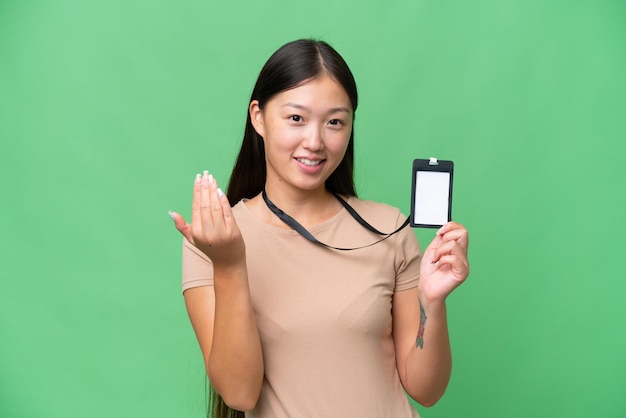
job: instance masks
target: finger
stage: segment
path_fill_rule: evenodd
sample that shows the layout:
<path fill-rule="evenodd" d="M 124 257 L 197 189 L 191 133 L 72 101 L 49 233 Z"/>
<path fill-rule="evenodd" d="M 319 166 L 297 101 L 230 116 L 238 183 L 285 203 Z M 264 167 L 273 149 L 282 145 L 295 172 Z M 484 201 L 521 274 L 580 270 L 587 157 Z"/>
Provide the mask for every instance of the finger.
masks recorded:
<path fill-rule="evenodd" d="M 434 258 L 437 262 L 440 257 L 447 254 L 451 254 L 456 255 L 465 259 L 467 259 L 467 248 L 458 241 L 454 240 L 442 244 L 439 248 L 434 249 L 436 250 Z"/>
<path fill-rule="evenodd" d="M 221 205 L 225 224 L 229 229 L 233 229 L 231 228 L 237 225 L 236 224 L 230 203 L 227 196 L 224 193 L 220 187 L 217 191 L 219 201 Z"/>
<path fill-rule="evenodd" d="M 205 233 L 213 230 L 213 215 L 211 212 L 211 200 L 212 202 L 211 194 L 211 184 L 214 180 L 212 175 L 206 170 L 202 174 L 200 193 L 201 197 L 200 202 L 200 208 L 201 220 L 202 232 Z"/>
<path fill-rule="evenodd" d="M 437 264 L 437 268 L 443 268 L 441 267 L 446 266 L 452 270 L 457 278 L 462 281 L 468 276 L 469 272 L 469 266 L 466 259 L 453 254 L 449 254 L 441 257 Z"/>
<path fill-rule="evenodd" d="M 467 248 L 468 242 L 468 238 L 466 229 L 455 229 L 448 232 L 441 236 L 444 243 L 446 242 L 455 241 L 465 248 Z"/>
<path fill-rule="evenodd" d="M 437 232 L 437 236 L 441 236 L 444 242 L 451 240 L 456 240 L 466 249 L 468 248 L 469 240 L 467 229 L 462 225 L 454 222 L 450 222 L 445 225 Z"/>
<path fill-rule="evenodd" d="M 177 230 L 189 241 L 193 244 L 193 238 L 191 232 L 191 224 L 187 223 L 183 217 L 179 214 L 172 211 L 168 211 L 169 215 L 172 219 Z"/>
<path fill-rule="evenodd" d="M 450 221 L 445 224 L 437 231 L 437 235 L 443 235 L 448 232 L 457 229 L 464 229 L 464 226 L 458 223 L 453 221 Z"/>
<path fill-rule="evenodd" d="M 438 235 L 436 235 L 426 249 L 425 252 L 429 250 L 429 249 L 433 249 L 433 250 L 439 247 L 443 243 L 443 239 L 442 236 Z"/>
<path fill-rule="evenodd" d="M 201 183 L 202 179 L 200 174 L 197 174 L 194 183 L 192 206 L 191 231 L 193 235 L 198 236 L 202 231 L 201 203 Z"/>
<path fill-rule="evenodd" d="M 217 181 L 212 177 L 210 177 L 210 181 L 209 188 L 210 186 L 211 205 L 210 210 L 214 229 L 217 234 L 223 233 L 227 228 L 225 219 L 224 214 L 224 205 L 222 201 L 223 192 L 221 190 L 218 186 Z M 231 207 L 227 204 L 228 208 Z"/>
<path fill-rule="evenodd" d="M 423 255 L 423 259 L 422 264 L 425 262 L 427 262 L 427 264 L 433 264 L 435 263 L 433 260 L 435 253 L 435 249 L 429 248 L 427 248 Z"/>
<path fill-rule="evenodd" d="M 219 205 L 219 214 L 224 230 L 231 231 L 236 228 L 236 224 L 229 201 L 227 197 L 224 193 L 221 188 L 216 188 L 214 205 Z M 218 212 L 216 209 L 215 213 L 217 217 Z"/>
<path fill-rule="evenodd" d="M 441 267 L 440 263 L 435 258 L 435 249 L 428 249 L 425 253 L 421 264 L 421 269 L 422 269 L 420 274 L 424 273 L 425 274 L 431 274 L 436 271 Z"/>
<path fill-rule="evenodd" d="M 445 241 L 456 240 L 462 238 L 462 237 L 467 234 L 465 229 L 453 229 L 439 235 L 445 243 Z"/>
<path fill-rule="evenodd" d="M 463 265 L 469 267 L 469 262 L 467 256 L 467 252 L 459 245 L 455 245 L 452 249 L 449 254 L 444 255 L 443 254 L 441 258 L 446 257 L 453 257 Z"/>
<path fill-rule="evenodd" d="M 440 246 L 436 248 L 433 257 L 433 262 L 437 262 L 443 255 L 450 254 L 452 253 L 455 246 L 459 246 L 459 244 L 455 241 L 449 241 L 445 243 L 444 243 Z"/>

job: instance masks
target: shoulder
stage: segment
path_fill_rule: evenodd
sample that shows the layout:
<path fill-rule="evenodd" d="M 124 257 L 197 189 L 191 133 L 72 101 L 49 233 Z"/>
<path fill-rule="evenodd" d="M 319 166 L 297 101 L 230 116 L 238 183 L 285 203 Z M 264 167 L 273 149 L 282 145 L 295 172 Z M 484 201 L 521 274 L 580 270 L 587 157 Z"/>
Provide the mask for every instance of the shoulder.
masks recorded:
<path fill-rule="evenodd" d="M 232 212 L 238 227 L 244 236 L 245 237 L 250 234 L 263 233 L 268 232 L 262 221 L 256 216 L 248 203 L 249 199 L 242 199 L 232 207 Z"/>
<path fill-rule="evenodd" d="M 383 203 L 370 200 L 366 200 L 355 197 L 349 197 L 348 202 L 360 216 L 372 224 L 373 226 L 387 229 L 395 227 L 404 222 L 406 217 L 402 214 L 401 210 L 393 206 Z"/>
<path fill-rule="evenodd" d="M 355 208 L 359 207 L 364 211 L 368 211 L 368 213 L 372 213 L 376 214 L 381 213 L 383 214 L 400 213 L 399 209 L 393 206 L 389 205 L 385 203 L 378 202 L 371 200 L 367 200 L 352 196 L 349 199 L 349 203 Z"/>
<path fill-rule="evenodd" d="M 399 208 L 383 203 L 351 197 L 349 203 L 359 215 L 377 229 L 389 233 L 393 231 L 397 231 L 389 242 L 395 244 L 397 251 L 420 254 L 421 250 L 416 236 L 412 228 L 405 224 L 407 217 Z"/>
<path fill-rule="evenodd" d="M 247 199 L 242 199 L 233 206 L 232 205 L 232 209 L 233 215 L 238 223 L 243 222 L 249 222 L 253 220 L 254 216 L 246 203 Z"/>

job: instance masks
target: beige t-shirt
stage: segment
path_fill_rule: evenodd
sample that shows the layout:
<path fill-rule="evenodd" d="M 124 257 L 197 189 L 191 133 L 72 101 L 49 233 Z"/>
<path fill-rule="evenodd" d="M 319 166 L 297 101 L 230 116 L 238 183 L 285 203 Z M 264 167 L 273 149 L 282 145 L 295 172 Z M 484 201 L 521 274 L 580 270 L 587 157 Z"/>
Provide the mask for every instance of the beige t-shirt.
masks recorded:
<path fill-rule="evenodd" d="M 263 350 L 265 376 L 259 401 L 255 409 L 245 416 L 264 418 L 333 417 L 414 418 L 419 416 L 406 397 L 396 368 L 391 309 L 393 293 L 417 286 L 421 251 L 414 232 L 408 227 L 384 241 L 370 247 L 352 251 L 335 251 L 313 244 L 294 231 L 266 224 L 254 215 L 242 201 L 232 209 L 245 241 L 250 290 Z M 337 215 L 309 230 L 318 240 L 336 247 L 357 247 L 374 242 L 381 237 L 368 231 L 342 209 Z M 183 253 L 183 290 L 198 286 L 212 286 L 212 269 L 210 259 L 184 240 Z M 392 232 L 406 219 L 399 210 L 383 204 L 353 198 L 347 201 L 367 221 L 380 231 Z"/>

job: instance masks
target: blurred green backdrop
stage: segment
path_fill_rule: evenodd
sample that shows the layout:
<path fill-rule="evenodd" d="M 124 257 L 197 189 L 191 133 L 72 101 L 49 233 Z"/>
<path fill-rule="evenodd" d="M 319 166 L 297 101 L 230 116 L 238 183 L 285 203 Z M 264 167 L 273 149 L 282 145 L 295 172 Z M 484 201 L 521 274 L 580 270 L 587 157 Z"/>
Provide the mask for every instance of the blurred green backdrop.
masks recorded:
<path fill-rule="evenodd" d="M 423 417 L 626 417 L 626 364 L 624 251 L 626 192 L 623 155 L 626 150 L 626 3 L 622 0 L 345 1 L 287 2 L 280 1 L 148 0 L 0 0 L 0 417 L 202 417 L 205 409 L 203 365 L 180 295 L 180 238 L 166 213 L 170 208 L 188 215 L 194 174 L 208 168 L 225 187 L 241 137 L 250 90 L 265 59 L 283 43 L 303 36 L 326 39 L 344 55 L 357 78 L 361 99 L 356 121 L 357 179 L 360 196 L 409 209 L 411 159 L 434 156 L 456 161 L 453 216 L 470 229 L 472 272 L 468 281 L 448 300 L 455 366 L 448 392 L 436 407 L 419 409 Z M 431 231 L 418 231 L 424 246 L 432 239 Z"/>

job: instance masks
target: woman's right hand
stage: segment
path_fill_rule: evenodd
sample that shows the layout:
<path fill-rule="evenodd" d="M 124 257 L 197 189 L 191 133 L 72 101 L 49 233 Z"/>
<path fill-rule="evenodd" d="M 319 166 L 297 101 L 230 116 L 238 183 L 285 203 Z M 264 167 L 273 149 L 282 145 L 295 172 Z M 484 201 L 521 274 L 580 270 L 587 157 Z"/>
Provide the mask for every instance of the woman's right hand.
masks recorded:
<path fill-rule="evenodd" d="M 218 186 L 213 176 L 204 170 L 203 175 L 197 174 L 194 184 L 191 224 L 186 222 L 182 216 L 175 212 L 169 212 L 178 231 L 190 242 L 210 258 L 215 268 L 227 268 L 238 267 L 245 263 L 245 246 L 243 238 L 234 218 L 231 206 L 226 196 Z"/>
<path fill-rule="evenodd" d="M 194 186 L 191 223 L 187 223 L 180 214 L 170 212 L 176 227 L 187 240 L 210 258 L 213 269 L 214 285 L 193 287 L 184 292 L 185 303 L 204 358 L 207 374 L 213 387 L 231 408 L 244 411 L 253 409 L 258 400 L 264 376 L 264 366 L 261 345 L 248 283 L 244 241 L 227 198 L 218 186 L 214 178 L 206 170 L 202 176 L 197 175 Z"/>

